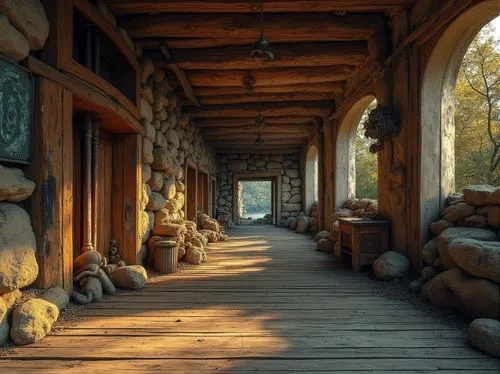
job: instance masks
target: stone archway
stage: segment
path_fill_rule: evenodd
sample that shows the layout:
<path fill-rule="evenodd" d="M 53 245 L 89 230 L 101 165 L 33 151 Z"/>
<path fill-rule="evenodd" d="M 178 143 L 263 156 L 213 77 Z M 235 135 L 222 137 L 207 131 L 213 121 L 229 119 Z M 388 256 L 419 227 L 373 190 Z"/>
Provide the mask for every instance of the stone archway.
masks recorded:
<path fill-rule="evenodd" d="M 346 114 L 343 119 L 337 134 L 336 151 L 336 157 L 335 206 L 339 209 L 347 200 L 355 197 L 356 185 L 355 147 L 355 142 L 357 127 L 366 109 L 376 98 L 372 95 L 367 95 L 356 102 Z"/>
<path fill-rule="evenodd" d="M 483 27 L 498 15 L 498 2 L 494 0 L 483 2 L 465 12 L 448 27 L 437 42 L 427 63 L 424 73 L 421 96 L 420 200 L 420 218 L 422 242 L 426 240 L 428 225 L 438 217 L 441 210 L 445 205 L 447 196 L 454 191 L 455 184 L 454 105 L 455 86 L 459 70 L 468 47 L 474 38 Z"/>

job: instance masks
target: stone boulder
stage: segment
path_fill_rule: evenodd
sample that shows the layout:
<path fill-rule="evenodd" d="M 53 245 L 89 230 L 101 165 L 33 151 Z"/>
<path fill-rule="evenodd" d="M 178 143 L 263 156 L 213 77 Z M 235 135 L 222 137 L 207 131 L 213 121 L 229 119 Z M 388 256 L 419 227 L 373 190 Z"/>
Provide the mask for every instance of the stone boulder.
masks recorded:
<path fill-rule="evenodd" d="M 157 147 L 153 149 L 153 161 L 151 165 L 153 170 L 164 171 L 168 176 L 172 176 L 174 173 L 174 163 L 172 158 L 169 152 L 165 148 L 161 147 Z"/>
<path fill-rule="evenodd" d="M 332 223 L 338 220 L 340 218 L 353 217 L 354 215 L 354 211 L 350 209 L 344 208 L 338 208 L 331 216 Z"/>
<path fill-rule="evenodd" d="M 147 209 L 151 211 L 156 212 L 166 207 L 166 202 L 167 202 L 161 193 L 157 192 L 152 192 L 149 198 L 149 201 L 146 207 Z"/>
<path fill-rule="evenodd" d="M 474 320 L 469 327 L 469 339 L 472 346 L 481 351 L 495 357 L 500 357 L 500 321 L 492 319 L 480 318 Z"/>
<path fill-rule="evenodd" d="M 296 223 L 296 232 L 299 233 L 306 233 L 308 232 L 310 223 L 309 222 L 309 217 L 303 216 L 302 217 L 298 217 Z"/>
<path fill-rule="evenodd" d="M 236 172 L 241 171 L 246 171 L 248 166 L 246 161 L 244 160 L 230 160 L 229 162 L 228 160 L 227 167 L 228 171 Z"/>
<path fill-rule="evenodd" d="M 302 205 L 299 203 L 284 203 L 286 204 L 282 204 L 282 211 L 287 212 L 296 212 L 301 210 Z"/>
<path fill-rule="evenodd" d="M 425 263 L 431 266 L 434 262 L 439 256 L 437 241 L 437 238 L 433 238 L 433 239 L 429 241 L 423 246 L 422 253 L 422 258 Z"/>
<path fill-rule="evenodd" d="M 16 204 L 6 203 L 0 203 L 0 294 L 4 294 L 29 285 L 34 282 L 38 274 L 38 266 L 35 255 L 36 251 L 36 243 L 34 234 L 28 213 Z"/>
<path fill-rule="evenodd" d="M 24 36 L 9 22 L 8 18 L 4 15 L 0 14 L 0 51 L 12 59 L 18 62 L 26 58 L 30 52 L 30 48 L 28 42 Z"/>
<path fill-rule="evenodd" d="M 321 238 L 321 239 L 317 241 L 317 245 L 316 248 L 319 252 L 320 251 L 328 253 L 333 253 L 333 248 L 335 244 L 331 239 L 327 238 Z"/>
<path fill-rule="evenodd" d="M 487 200 L 487 204 L 492 205 L 500 205 L 500 187 L 496 188 L 488 195 Z"/>
<path fill-rule="evenodd" d="M 441 232 L 450 227 L 453 227 L 454 225 L 452 222 L 442 219 L 431 223 L 430 228 L 431 232 L 436 235 L 439 235 Z"/>
<path fill-rule="evenodd" d="M 0 347 L 1 347 L 6 344 L 7 344 L 9 337 L 10 326 L 8 322 L 8 308 L 3 299 L 0 296 Z"/>
<path fill-rule="evenodd" d="M 325 230 L 317 233 L 314 239 L 314 241 L 318 242 L 319 240 L 324 239 L 331 239 L 330 236 L 330 232 Z"/>
<path fill-rule="evenodd" d="M 452 223 L 460 221 L 472 215 L 474 215 L 476 207 L 470 204 L 461 202 L 454 205 L 451 205 L 445 208 L 442 213 L 443 219 Z"/>
<path fill-rule="evenodd" d="M 13 342 L 18 345 L 24 345 L 33 343 L 41 340 L 49 333 L 59 316 L 59 310 L 57 306 L 43 299 L 31 299 L 14 309 L 12 317 L 12 325 L 10 333 L 10 336 Z"/>
<path fill-rule="evenodd" d="M 433 303 L 440 306 L 459 310 L 473 317 L 495 318 L 496 319 L 500 318 L 500 287 L 495 283 L 489 280 L 471 277 L 458 267 L 454 267 L 437 275 L 426 284 L 423 290 L 423 294 Z"/>
<path fill-rule="evenodd" d="M 56 288 L 51 288 L 45 291 L 40 297 L 40 298 L 49 302 L 57 306 L 60 311 L 64 310 L 69 304 L 69 295 L 64 289 L 59 287 L 54 287 Z"/>
<path fill-rule="evenodd" d="M 456 264 L 452 259 L 448 253 L 448 247 L 451 242 L 456 239 L 474 239 L 482 241 L 494 241 L 498 238 L 494 232 L 485 229 L 473 228 L 462 228 L 454 227 L 452 228 L 448 228 L 441 233 L 438 237 L 438 249 L 440 258 L 442 265 L 445 269 L 449 269 L 456 266 Z"/>
<path fill-rule="evenodd" d="M 290 178 L 292 179 L 301 177 L 300 176 L 300 171 L 297 169 L 285 169 L 285 175 Z"/>
<path fill-rule="evenodd" d="M 149 164 L 153 163 L 154 159 L 153 152 L 154 147 L 152 141 L 147 138 L 143 138 L 142 159 L 143 163 L 145 164 Z"/>
<path fill-rule="evenodd" d="M 449 243 L 447 251 L 452 260 L 463 270 L 469 274 L 476 277 L 489 279 L 500 284 L 500 242 L 495 241 L 487 242 L 471 239 L 456 239 Z"/>
<path fill-rule="evenodd" d="M 49 24 L 42 3 L 38 0 L 0 0 L 0 12 L 8 17 L 13 26 L 23 34 L 27 40 L 32 50 L 38 50 L 42 49 L 47 39 L 49 32 Z"/>
<path fill-rule="evenodd" d="M 472 185 L 463 189 L 463 193 L 465 201 L 466 201 L 470 204 L 478 206 L 487 205 L 488 196 L 494 192 L 495 192 L 495 187 L 488 185 Z"/>
<path fill-rule="evenodd" d="M 110 274 L 110 278 L 114 285 L 120 288 L 127 289 L 142 289 L 145 285 L 148 278 L 146 270 L 142 266 L 136 265 L 130 265 L 128 266 L 120 267 Z"/>
<path fill-rule="evenodd" d="M 206 254 L 205 253 L 203 249 L 199 247 L 192 246 L 186 250 L 184 260 L 190 264 L 194 265 L 198 265 L 202 263 L 205 259 Z"/>
<path fill-rule="evenodd" d="M 1 165 L 0 166 L 0 201 L 15 202 L 23 201 L 31 196 L 35 188 L 35 183 L 25 178 L 22 170 L 15 168 L 7 168 Z"/>
<path fill-rule="evenodd" d="M 165 199 L 169 200 L 175 198 L 177 191 L 177 186 L 176 188 L 177 183 L 175 182 L 175 178 L 169 177 L 171 178 L 164 179 L 162 193 Z M 184 191 L 180 191 L 178 192 L 182 192 Z"/>
<path fill-rule="evenodd" d="M 296 230 L 297 224 L 297 218 L 290 218 L 288 221 L 288 228 L 291 230 Z"/>
<path fill-rule="evenodd" d="M 491 206 L 488 208 L 488 212 L 487 221 L 489 225 L 495 228 L 500 228 L 500 205 L 495 205 L 497 206 Z"/>
<path fill-rule="evenodd" d="M 378 279 L 387 280 L 400 279 L 407 272 L 410 270 L 410 263 L 409 259 L 405 256 L 397 252 L 392 251 L 388 251 L 383 254 L 373 262 L 373 268 L 375 275 Z"/>

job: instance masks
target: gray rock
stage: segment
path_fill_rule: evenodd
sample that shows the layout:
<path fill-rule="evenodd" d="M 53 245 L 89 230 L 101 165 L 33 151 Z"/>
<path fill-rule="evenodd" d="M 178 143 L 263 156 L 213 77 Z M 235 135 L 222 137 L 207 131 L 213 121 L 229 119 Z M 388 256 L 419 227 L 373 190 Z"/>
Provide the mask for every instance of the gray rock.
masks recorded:
<path fill-rule="evenodd" d="M 155 212 L 160 210 L 166 207 L 167 200 L 166 202 L 166 200 L 161 193 L 157 192 L 152 192 L 149 198 L 149 201 L 146 207 L 149 210 Z"/>
<path fill-rule="evenodd" d="M 0 297 L 0 347 L 1 347 L 6 344 L 7 344 L 9 337 L 10 326 L 8 322 L 8 308 L 4 301 L 2 297 Z"/>
<path fill-rule="evenodd" d="M 297 194 L 295 195 L 294 195 L 290 198 L 288 202 L 291 203 L 300 203 L 302 200 L 302 195 L 298 194 Z"/>
<path fill-rule="evenodd" d="M 314 239 L 317 242 L 321 239 L 327 238 L 325 239 L 331 239 L 330 234 L 330 232 L 325 230 L 326 231 L 321 231 L 317 233 Z"/>
<path fill-rule="evenodd" d="M 448 253 L 448 247 L 451 242 L 456 239 L 474 239 L 482 241 L 495 241 L 497 237 L 496 234 L 491 231 L 483 229 L 473 228 L 459 228 L 455 227 L 453 228 L 448 228 L 441 233 L 438 238 L 438 249 L 440 258 L 442 264 L 445 269 L 449 269 L 456 266 L 456 264 L 452 259 Z"/>
<path fill-rule="evenodd" d="M 456 239 L 449 243 L 447 251 L 452 260 L 462 269 L 469 274 L 476 277 L 489 279 L 500 284 L 500 242 L 496 241 L 485 242 L 473 239 Z"/>
<path fill-rule="evenodd" d="M 163 172 L 153 171 L 151 177 L 148 182 L 150 186 L 152 191 L 158 192 L 162 190 L 163 184 Z"/>
<path fill-rule="evenodd" d="M 13 342 L 18 345 L 24 345 L 33 343 L 41 340 L 49 333 L 59 316 L 59 310 L 57 306 L 43 299 L 31 299 L 14 309 L 12 317 L 12 325 L 10 333 L 10 336 Z"/>
<path fill-rule="evenodd" d="M 285 169 L 285 175 L 290 178 L 298 178 L 300 177 L 300 173 L 298 169 Z"/>
<path fill-rule="evenodd" d="M 185 188 L 183 183 L 181 182 L 176 182 L 174 177 L 170 177 L 163 180 L 163 184 L 162 193 L 163 197 L 168 200 L 175 198 L 177 191 L 177 184 L 181 187 L 182 191 L 178 191 L 183 193 Z"/>
<path fill-rule="evenodd" d="M 444 220 L 454 223 L 462 220 L 470 216 L 475 214 L 475 206 L 467 203 L 458 203 L 454 205 L 451 205 L 444 209 L 442 213 Z"/>
<path fill-rule="evenodd" d="M 247 170 L 247 162 L 243 160 L 229 160 L 227 164 L 227 169 L 232 172 L 243 171 Z"/>
<path fill-rule="evenodd" d="M 142 118 L 152 123 L 154 119 L 152 106 L 151 105 L 146 99 L 142 98 L 141 99 L 140 114 Z"/>
<path fill-rule="evenodd" d="M 282 176 L 282 183 L 289 184 L 291 180 L 290 178 L 286 176 Z"/>
<path fill-rule="evenodd" d="M 489 195 L 495 192 L 495 187 L 488 185 L 472 185 L 463 189 L 464 199 L 470 204 L 478 206 L 485 205 L 487 204 L 487 200 Z"/>
<path fill-rule="evenodd" d="M 477 349 L 494 357 L 500 357 L 500 321 L 492 319 L 480 318 L 474 320 L 469 327 L 469 338 L 471 345 Z"/>
<path fill-rule="evenodd" d="M 409 259 L 405 256 L 397 252 L 392 251 L 388 251 L 383 254 L 373 262 L 373 269 L 376 277 L 383 280 L 387 280 L 398 279 L 402 277 L 405 273 L 409 271 L 410 267 L 410 263 Z"/>
<path fill-rule="evenodd" d="M 290 192 L 289 192 L 286 191 L 281 193 L 281 198 L 282 202 L 286 203 L 289 202 L 289 201 L 292 196 Z"/>
<path fill-rule="evenodd" d="M 489 225 L 495 228 L 500 228 L 500 205 L 495 205 L 497 206 L 490 206 L 488 210 L 488 214 L 487 221 Z"/>
<path fill-rule="evenodd" d="M 292 187 L 297 187 L 301 186 L 301 179 L 299 178 L 293 178 L 290 183 Z"/>
<path fill-rule="evenodd" d="M 0 14 L 0 50 L 6 55 L 12 59 L 18 62 L 26 58 L 30 52 L 30 48 L 28 42 L 24 36 L 9 22 L 8 18 L 4 15 Z"/>
<path fill-rule="evenodd" d="M 289 218 L 288 223 L 287 225 L 290 230 L 294 230 L 295 232 L 297 225 L 297 218 Z"/>
<path fill-rule="evenodd" d="M 452 222 L 445 220 L 442 219 L 431 223 L 430 228 L 431 232 L 436 235 L 439 235 L 441 232 L 450 227 L 453 227 L 454 225 Z"/>
<path fill-rule="evenodd" d="M 6 203 L 0 203 L 0 294 L 4 294 L 27 286 L 34 282 L 38 274 L 38 266 L 35 255 L 36 251 L 36 243 L 34 234 L 28 213 L 16 204 Z"/>
<path fill-rule="evenodd" d="M 439 255 L 437 243 L 437 237 L 436 237 L 431 240 L 427 242 L 424 246 L 422 250 L 422 258 L 425 263 L 429 265 L 432 265 Z"/>
<path fill-rule="evenodd" d="M 153 151 L 154 147 L 152 141 L 147 138 L 143 138 L 143 150 L 142 148 L 143 156 L 143 163 L 148 164 L 152 164 L 154 160 Z"/>
<path fill-rule="evenodd" d="M 430 280 L 436 276 L 438 272 L 437 271 L 433 266 L 425 266 L 422 270 L 421 277 L 424 282 L 426 282 Z"/>
<path fill-rule="evenodd" d="M 31 196 L 35 188 L 35 183 L 32 181 L 25 178 L 22 170 L 15 168 L 8 168 L 0 165 L 0 201 L 15 202 L 23 201 Z"/>
<path fill-rule="evenodd" d="M 316 248 L 319 252 L 320 251 L 328 253 L 333 253 L 333 250 L 335 243 L 327 237 L 323 237 L 317 241 L 317 245 Z"/>
<path fill-rule="evenodd" d="M 286 204 L 282 204 L 282 210 L 286 212 L 300 211 L 301 209 L 301 204 L 299 203 L 284 203 Z"/>
<path fill-rule="evenodd" d="M 421 292 L 426 282 L 422 277 L 419 278 L 409 283 L 408 288 L 409 291 L 416 294 L 422 293 Z"/>
<path fill-rule="evenodd" d="M 459 202 L 461 202 L 465 201 L 464 198 L 463 193 L 452 193 L 447 197 L 447 201 L 449 205 Z"/>
<path fill-rule="evenodd" d="M 307 233 L 309 229 L 310 222 L 309 221 L 309 217 L 303 216 L 297 218 L 296 227 L 296 232 L 299 233 Z"/>
<path fill-rule="evenodd" d="M 281 169 L 281 164 L 280 162 L 270 161 L 268 163 L 267 161 L 266 168 L 269 169 Z"/>
<path fill-rule="evenodd" d="M 152 172 L 150 165 L 146 164 L 142 164 L 142 179 L 143 183 L 146 183 L 151 178 Z"/>
<path fill-rule="evenodd" d="M 148 278 L 146 270 L 142 266 L 136 265 L 131 265 L 127 266 L 121 267 L 111 273 L 110 278 L 114 285 L 120 288 L 129 289 L 140 289 L 144 287 Z"/>
<path fill-rule="evenodd" d="M 60 312 L 65 309 L 69 303 L 69 296 L 67 292 L 63 289 L 59 287 L 54 287 L 56 288 L 51 288 L 45 291 L 40 297 L 40 298 L 49 302 L 57 306 Z"/>

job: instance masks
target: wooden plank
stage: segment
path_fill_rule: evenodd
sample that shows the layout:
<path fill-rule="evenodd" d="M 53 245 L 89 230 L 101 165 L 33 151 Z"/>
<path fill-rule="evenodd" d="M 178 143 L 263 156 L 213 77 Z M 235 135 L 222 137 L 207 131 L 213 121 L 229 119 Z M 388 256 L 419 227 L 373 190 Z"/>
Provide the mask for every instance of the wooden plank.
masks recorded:
<path fill-rule="evenodd" d="M 278 85 L 307 84 L 335 82 L 347 80 L 355 71 L 354 67 L 350 65 L 334 65 L 312 68 L 283 68 L 259 69 L 251 72 L 251 76 L 255 79 L 255 83 L 254 87 Z M 192 70 L 187 72 L 187 76 L 194 87 L 203 86 L 207 87 L 214 86 L 224 86 L 243 87 L 244 78 L 250 74 L 243 70 Z"/>
<path fill-rule="evenodd" d="M 266 94 L 289 93 L 327 93 L 329 94 L 342 93 L 344 89 L 344 82 L 328 82 L 326 83 L 313 83 L 293 84 L 289 84 L 265 86 L 254 86 L 250 93 L 257 94 Z M 196 92 L 198 96 L 230 95 L 240 95 L 249 94 L 248 90 L 243 87 L 229 86 L 219 86 L 209 87 L 201 86 L 196 88 Z"/>
<path fill-rule="evenodd" d="M 200 128 L 221 127 L 235 127 L 251 125 L 254 126 L 255 124 L 255 118 L 249 117 L 227 117 L 225 118 L 214 118 L 216 119 L 208 118 L 197 118 L 195 121 L 196 126 Z M 274 125 L 281 124 L 293 124 L 306 125 L 313 122 L 316 118 L 313 116 L 292 115 L 290 116 L 276 116 L 269 119 L 265 122 Z"/>
<path fill-rule="evenodd" d="M 109 7 L 116 15 L 156 13 L 219 13 L 223 12 L 232 13 L 244 13 L 249 12 L 254 13 L 260 11 L 260 2 L 256 0 L 244 1 L 221 0 L 213 1 L 204 1 L 198 0 L 184 1 L 178 0 L 174 1 L 162 2 L 142 0 L 141 1 L 129 0 L 108 0 Z M 333 12 L 338 11 L 361 12 L 380 12 L 388 9 L 404 7 L 412 4 L 413 0 L 365 0 L 361 2 L 353 0 L 329 1 L 312 0 L 304 1 L 294 1 L 273 0 L 265 2 L 265 12 Z"/>
<path fill-rule="evenodd" d="M 222 48 L 218 47 L 214 48 L 176 49 L 169 51 L 170 56 L 168 64 L 176 64 L 180 69 L 195 70 L 205 69 L 210 70 L 235 69 L 257 69 L 279 67 L 307 67 L 340 65 L 344 64 L 358 66 L 368 58 L 368 49 L 365 42 L 354 41 L 354 42 L 313 43 L 293 44 L 278 44 L 272 49 L 276 58 L 272 61 L 257 61 L 249 56 L 249 45 Z M 157 52 L 154 61 L 160 66 L 165 65 L 164 59 Z"/>
<path fill-rule="evenodd" d="M 333 99 L 333 93 L 290 93 L 268 94 L 257 94 L 249 93 L 251 94 L 237 95 L 228 95 L 206 96 L 200 97 L 200 105 L 212 105 L 227 104 L 246 103 L 274 102 L 295 101 L 319 101 Z"/>
<path fill-rule="evenodd" d="M 175 14 L 139 15 L 126 20 L 123 25 L 132 37 L 137 38 L 153 37 L 174 38 L 184 38 L 188 36 L 192 38 L 204 38 L 208 37 L 232 39 L 247 38 L 256 40 L 259 36 L 260 30 L 257 26 L 258 18 L 253 14 L 222 14 Z M 333 13 L 311 13 L 293 14 L 266 14 L 265 21 L 265 35 L 272 43 L 310 41 L 322 41 L 367 40 L 384 22 L 380 15 L 372 14 L 355 14 L 337 15 Z"/>
<path fill-rule="evenodd" d="M 308 135 L 312 132 L 314 128 L 313 124 L 306 125 L 302 124 L 289 125 L 273 124 L 268 124 L 266 123 L 265 127 L 260 130 L 262 134 L 301 134 Z M 242 133 L 255 132 L 256 128 L 255 123 L 254 125 L 240 126 L 229 126 L 206 128 L 202 128 L 200 132 L 203 136 L 217 135 L 221 136 L 233 134 L 238 134 Z"/>
<path fill-rule="evenodd" d="M 290 102 L 253 104 L 255 103 L 232 105 L 217 105 L 200 108 L 196 108 L 186 109 L 186 112 L 195 118 L 212 118 L 235 117 L 252 117 L 254 120 L 260 113 L 265 117 L 293 116 L 295 114 L 299 114 L 302 116 L 325 116 L 329 114 L 334 102 L 324 101 L 317 102 Z"/>
<path fill-rule="evenodd" d="M 68 122 L 68 112 L 63 109 L 63 105 L 69 97 L 63 94 L 64 90 L 60 85 L 43 78 L 37 78 L 35 88 L 35 108 L 34 117 L 35 121 L 33 139 L 36 139 L 33 146 L 33 162 L 27 169 L 27 176 L 35 182 L 37 186 L 32 197 L 32 222 L 37 244 L 37 261 L 39 265 L 39 272 L 35 285 L 40 288 L 61 287 L 69 287 L 63 282 L 73 275 L 64 273 L 71 268 L 62 261 L 71 261 L 71 256 L 65 255 L 64 245 L 68 243 L 63 237 L 63 233 L 69 234 L 67 240 L 71 241 L 71 227 L 64 226 L 71 222 L 67 215 L 71 213 L 71 208 L 66 204 L 71 194 L 69 187 L 72 183 L 72 176 L 70 160 L 63 161 L 64 151 L 63 144 L 70 147 L 66 152 L 71 152 L 71 138 L 65 140 L 64 135 L 71 136 L 71 131 L 67 128 L 73 124 Z"/>

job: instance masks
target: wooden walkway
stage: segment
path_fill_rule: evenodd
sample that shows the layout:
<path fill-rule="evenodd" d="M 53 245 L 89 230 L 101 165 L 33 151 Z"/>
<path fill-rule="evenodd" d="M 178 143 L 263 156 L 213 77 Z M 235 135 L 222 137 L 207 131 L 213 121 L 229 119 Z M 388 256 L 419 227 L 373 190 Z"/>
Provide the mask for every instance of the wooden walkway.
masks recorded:
<path fill-rule="evenodd" d="M 499 373 L 500 361 L 479 353 L 469 347 L 464 329 L 442 317 L 429 312 L 429 308 L 416 298 L 398 297 L 386 291 L 396 286 L 372 280 L 367 274 L 354 274 L 348 269 L 338 267 L 327 254 L 316 252 L 311 238 L 272 227 L 242 227 L 232 230 L 232 240 L 212 246 L 209 252 L 210 262 L 174 275 L 154 279 L 144 290 L 137 292 L 123 292 L 100 303 L 90 305 L 83 310 L 84 319 L 77 322 L 67 322 L 40 343 L 12 350 L 0 359 L 0 373 L 107 373 L 111 372 L 198 373 L 216 373 L 260 371 L 270 373 L 282 372 L 379 373 Z"/>

